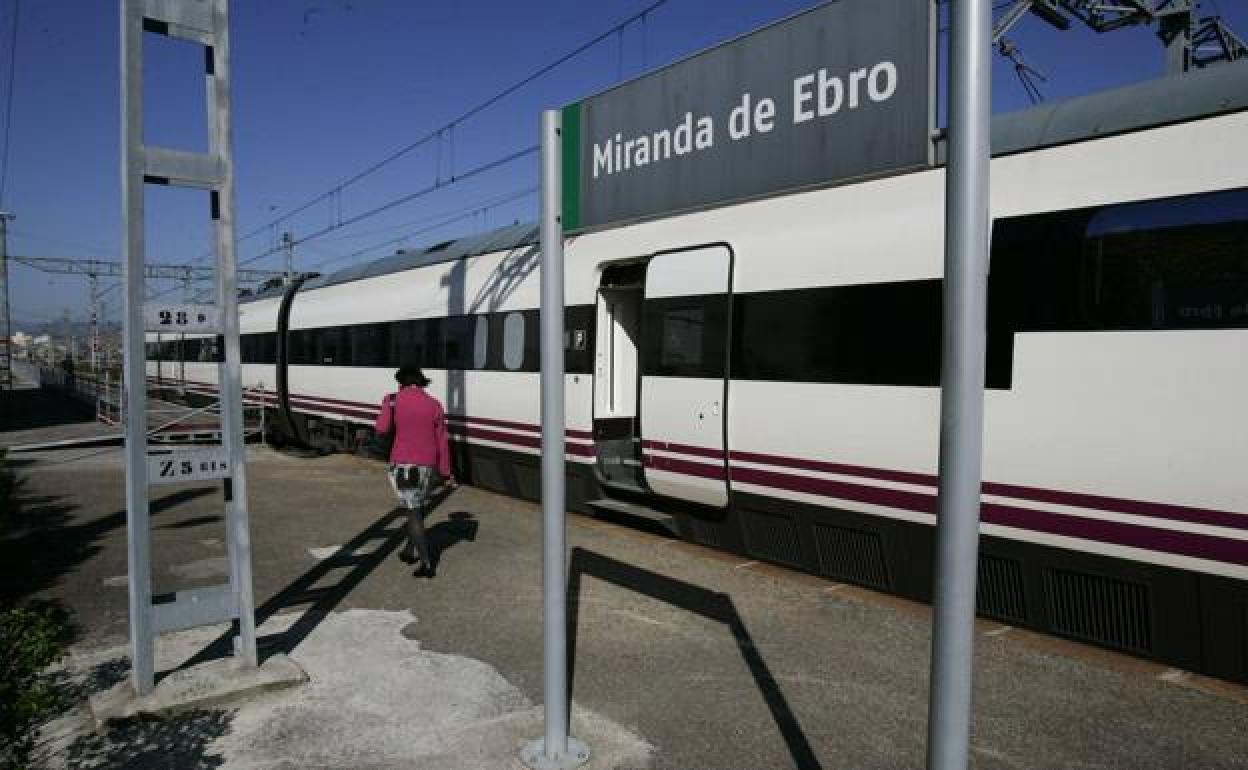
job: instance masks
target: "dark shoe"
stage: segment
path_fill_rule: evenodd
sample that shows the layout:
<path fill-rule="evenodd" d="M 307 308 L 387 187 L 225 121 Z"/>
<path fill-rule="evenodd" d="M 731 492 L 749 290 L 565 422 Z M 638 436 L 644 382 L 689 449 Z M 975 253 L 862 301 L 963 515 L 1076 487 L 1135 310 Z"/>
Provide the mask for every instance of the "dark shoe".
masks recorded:
<path fill-rule="evenodd" d="M 399 559 L 406 564 L 412 564 L 417 561 L 413 551 L 411 548 L 404 548 L 399 555 Z"/>
<path fill-rule="evenodd" d="M 435 567 L 418 560 L 417 562 L 417 566 L 413 574 L 414 577 L 432 578 L 436 576 L 436 571 Z"/>

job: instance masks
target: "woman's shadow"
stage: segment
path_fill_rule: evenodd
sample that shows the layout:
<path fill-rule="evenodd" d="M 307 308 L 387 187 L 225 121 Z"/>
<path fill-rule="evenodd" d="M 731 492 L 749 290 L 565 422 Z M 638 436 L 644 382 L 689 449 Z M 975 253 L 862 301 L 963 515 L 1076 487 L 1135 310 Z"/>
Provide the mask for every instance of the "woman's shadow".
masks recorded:
<path fill-rule="evenodd" d="M 426 529 L 426 535 L 430 551 L 430 555 L 435 567 L 440 564 L 443 553 L 459 543 L 475 541 L 479 527 L 479 523 L 473 514 L 461 511 L 452 513 L 444 520 L 439 521 Z"/>

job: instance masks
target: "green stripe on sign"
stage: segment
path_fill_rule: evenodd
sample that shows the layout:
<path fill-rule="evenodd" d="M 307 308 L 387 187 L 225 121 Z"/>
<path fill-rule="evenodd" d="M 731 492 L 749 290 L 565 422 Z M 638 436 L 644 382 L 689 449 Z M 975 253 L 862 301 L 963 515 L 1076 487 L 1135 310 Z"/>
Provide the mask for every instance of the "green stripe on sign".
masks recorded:
<path fill-rule="evenodd" d="M 579 228 L 581 224 L 581 170 L 580 166 L 581 103 L 575 103 L 562 109 L 562 223 L 565 233 Z"/>

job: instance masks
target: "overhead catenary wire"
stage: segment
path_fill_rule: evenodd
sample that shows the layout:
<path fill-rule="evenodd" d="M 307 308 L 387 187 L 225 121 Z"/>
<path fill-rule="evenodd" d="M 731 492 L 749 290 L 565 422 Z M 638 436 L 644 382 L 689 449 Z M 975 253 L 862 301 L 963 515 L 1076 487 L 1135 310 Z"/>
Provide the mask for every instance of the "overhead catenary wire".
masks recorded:
<path fill-rule="evenodd" d="M 332 263 L 358 257 L 370 251 L 390 245 L 400 243 L 411 238 L 437 229 L 534 194 L 539 190 L 536 186 L 531 186 L 474 204 L 470 206 L 404 223 L 401 227 L 412 227 L 437 220 L 434 224 L 412 231 L 406 232 L 401 236 L 393 238 L 361 248 L 344 255 L 335 256 L 310 266 L 313 270 Z M 179 284 L 154 293 L 149 299 L 154 299 L 169 295 L 181 289 L 183 285 Z M 293 242 L 299 244 L 308 239 Z"/>
<path fill-rule="evenodd" d="M 447 214 L 434 223 L 403 235 L 356 250 L 348 254 L 334 257 L 312 265 L 312 269 L 320 268 L 332 263 L 357 257 L 376 249 L 402 242 L 426 233 L 435 231 L 450 224 L 475 216 L 479 213 L 534 194 L 539 190 L 538 186 L 532 186 L 499 198 L 452 213 Z"/>
<path fill-rule="evenodd" d="M 3 210 L 9 172 L 9 149 L 11 145 L 11 137 L 12 115 L 13 110 L 18 32 L 20 16 L 20 0 L 14 0 L 13 7 L 13 19 L 9 50 L 8 82 L 4 115 L 4 132 L 3 147 L 0 151 L 0 210 Z"/>
<path fill-rule="evenodd" d="M 536 153 L 539 148 L 536 144 L 479 165 L 448 180 L 436 180 L 431 184 L 410 193 L 405 194 L 360 213 L 347 218 L 335 221 L 294 241 L 296 245 L 301 243 L 365 220 L 413 200 L 423 197 L 456 183 L 475 177 Z M 281 251 L 280 247 L 274 247 L 239 262 L 239 266 L 250 264 Z"/>
<path fill-rule="evenodd" d="M 444 136 L 451 137 L 450 164 L 454 163 L 454 129 L 595 46 L 640 21 L 644 22 L 651 14 L 671 0 L 655 0 L 644 8 L 544 65 L 461 113 L 454 118 L 391 153 L 331 187 L 328 191 L 314 197 L 273 219 L 248 231 L 236 241 L 240 243 L 270 230 L 323 202 L 330 201 L 331 207 L 331 223 L 341 220 L 341 195 L 344 190 L 412 152 Z M 192 261 L 205 259 L 212 254 L 204 254 Z M 277 249 L 264 254 L 276 253 Z"/>

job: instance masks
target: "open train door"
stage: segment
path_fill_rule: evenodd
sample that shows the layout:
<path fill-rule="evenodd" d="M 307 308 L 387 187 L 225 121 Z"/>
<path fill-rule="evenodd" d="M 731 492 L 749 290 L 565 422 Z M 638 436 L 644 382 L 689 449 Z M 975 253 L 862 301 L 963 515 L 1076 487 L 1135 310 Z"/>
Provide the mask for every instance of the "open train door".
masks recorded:
<path fill-rule="evenodd" d="M 732 254 L 727 245 L 713 245 L 686 250 L 660 253 L 650 260 L 646 273 L 643 308 L 643 336 L 640 421 L 645 482 L 657 494 L 721 508 L 729 504 L 726 447 L 727 344 L 729 336 Z"/>

